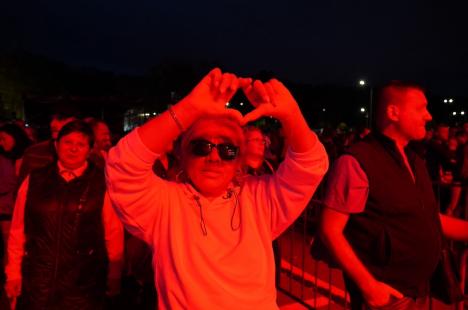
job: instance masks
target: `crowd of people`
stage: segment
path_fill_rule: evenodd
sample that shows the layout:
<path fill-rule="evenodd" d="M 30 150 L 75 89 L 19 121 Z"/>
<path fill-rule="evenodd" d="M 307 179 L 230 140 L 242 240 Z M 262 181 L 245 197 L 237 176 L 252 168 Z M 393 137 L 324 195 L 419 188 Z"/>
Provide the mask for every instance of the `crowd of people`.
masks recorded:
<path fill-rule="evenodd" d="M 411 141 L 409 146 L 424 160 L 433 184 L 434 190 L 442 212 L 451 215 L 462 217 L 466 217 L 464 189 L 468 183 L 468 122 L 454 126 L 450 126 L 444 123 L 432 123 L 426 127 L 426 132 L 423 139 Z M 358 142 L 362 141 L 372 130 L 364 125 L 359 127 L 343 130 L 342 128 L 322 130 L 319 134 L 319 138 L 326 148 L 331 163 L 333 163 L 337 158 L 346 153 L 348 149 Z"/>
<path fill-rule="evenodd" d="M 468 124 L 456 129 L 443 124 L 426 131 L 426 124 L 431 120 L 424 92 L 415 85 L 393 82 L 382 88 L 377 108 L 377 126 L 348 132 L 325 130 L 317 134 L 309 128 L 295 99 L 284 85 L 275 78 L 265 83 L 214 69 L 182 100 L 126 135 L 113 147 L 111 131 L 105 121 L 93 118 L 78 119 L 75 114 L 55 113 L 50 121 L 51 137 L 45 141 L 35 141 L 34 131 L 17 121 L 0 124 L 0 224 L 4 245 L 5 294 L 12 309 L 156 309 L 277 309 L 276 288 L 278 283 L 280 250 L 276 240 L 300 215 L 319 186 L 326 187 L 319 234 L 332 255 L 344 271 L 353 309 L 395 309 L 427 309 L 428 285 L 447 238 L 468 241 L 468 224 L 452 216 L 464 217 L 462 205 L 467 178 Z M 245 115 L 225 106 L 238 90 L 242 90 L 253 106 L 253 111 Z M 254 124 L 263 117 L 274 117 L 282 124 L 279 130 L 263 130 Z M 334 168 L 326 176 L 329 164 Z"/>

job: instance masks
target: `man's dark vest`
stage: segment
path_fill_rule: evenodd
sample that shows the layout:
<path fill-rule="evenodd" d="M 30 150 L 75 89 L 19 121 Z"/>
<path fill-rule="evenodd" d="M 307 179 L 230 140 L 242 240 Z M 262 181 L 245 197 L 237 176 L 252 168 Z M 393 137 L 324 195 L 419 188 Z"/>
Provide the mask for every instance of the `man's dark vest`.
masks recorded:
<path fill-rule="evenodd" d="M 366 174 L 369 182 L 369 194 L 364 212 L 351 215 L 345 229 L 345 235 L 358 256 L 373 275 L 379 280 L 395 288 L 407 296 L 415 297 L 424 295 L 428 293 L 428 282 L 438 262 L 441 250 L 441 225 L 430 179 L 423 160 L 407 147 L 405 152 L 416 179 L 414 182 L 401 156 L 392 140 L 382 135 L 376 135 L 356 144 L 349 149 L 348 153 L 355 157 Z"/>
<path fill-rule="evenodd" d="M 105 289 L 107 258 L 104 237 L 104 230 L 102 220 L 102 212 L 105 190 L 105 183 L 103 171 L 90 164 L 82 176 L 74 179 L 68 183 L 59 176 L 57 164 L 54 163 L 31 173 L 25 208 L 24 229 L 26 239 L 25 248 L 25 254 L 22 267 L 23 281 L 22 297 L 19 304 L 28 309 L 81 309 L 96 308 L 103 298 Z"/>

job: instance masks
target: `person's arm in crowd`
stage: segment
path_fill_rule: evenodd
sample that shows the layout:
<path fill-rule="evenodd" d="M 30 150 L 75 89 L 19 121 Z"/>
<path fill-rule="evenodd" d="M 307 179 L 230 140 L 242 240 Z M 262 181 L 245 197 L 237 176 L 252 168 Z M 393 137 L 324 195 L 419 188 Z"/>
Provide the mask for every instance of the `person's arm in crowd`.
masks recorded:
<path fill-rule="evenodd" d="M 105 238 L 109 264 L 107 278 L 107 294 L 110 296 L 116 296 L 120 291 L 121 275 L 123 263 L 124 249 L 124 229 L 113 208 L 107 192 L 106 192 L 104 200 L 103 213 L 103 222 Z"/>
<path fill-rule="evenodd" d="M 155 153 L 161 154 L 166 151 L 167 145 L 171 145 L 174 140 L 180 135 L 182 129 L 187 129 L 191 126 L 193 122 L 201 116 L 209 114 L 230 114 L 241 122 L 242 116 L 237 110 L 231 109 L 226 109 L 225 105 L 232 97 L 238 89 L 239 85 L 239 81 L 235 75 L 228 73 L 223 73 L 218 69 L 214 69 L 206 76 L 201 81 L 191 92 L 188 96 L 183 99 L 171 108 L 172 112 L 168 110 L 149 121 L 139 128 L 138 132 L 142 142 L 148 149 Z M 157 134 L 157 139 L 154 138 Z"/>
<path fill-rule="evenodd" d="M 322 239 L 329 249 L 344 271 L 356 284 L 360 289 L 365 299 L 370 306 L 381 306 L 387 304 L 391 295 L 399 298 L 404 297 L 399 291 L 382 282 L 377 281 L 362 263 L 353 250 L 343 233 L 345 226 L 349 219 L 349 215 L 334 210 L 330 208 L 325 207 L 322 212 L 321 218 L 320 231 Z"/>
<path fill-rule="evenodd" d="M 22 279 L 21 270 L 22 261 L 24 254 L 24 245 L 25 241 L 24 228 L 24 213 L 26 200 L 29 184 L 29 177 L 26 178 L 19 188 L 16 200 L 11 225 L 7 250 L 8 262 L 5 268 L 6 277 L 5 290 L 9 299 L 14 299 L 20 295 Z"/>
<path fill-rule="evenodd" d="M 300 153 L 296 153 L 289 149 L 284 160 L 277 171 L 274 175 L 267 176 L 268 182 L 265 183 L 266 188 L 263 190 L 256 190 L 255 193 L 263 193 L 265 198 L 262 199 L 265 203 L 260 203 L 258 207 L 263 208 L 269 218 L 271 225 L 272 238 L 275 239 L 297 219 L 309 202 L 327 170 L 328 166 L 328 158 L 323 146 L 319 141 L 315 146 L 307 152 Z M 269 205 L 267 201 L 271 203 L 271 208 L 264 208 Z"/>
<path fill-rule="evenodd" d="M 273 239 L 283 232 L 300 214 L 306 206 L 323 177 L 328 168 L 328 157 L 323 146 L 319 141 L 316 135 L 308 126 L 295 99 L 284 85 L 275 78 L 266 83 L 256 81 L 252 84 L 248 83 L 243 83 L 243 89 L 250 102 L 254 105 L 255 109 L 244 117 L 244 124 L 264 116 L 273 116 L 281 122 L 285 137 L 289 144 L 289 149 L 285 160 L 274 175 L 268 178 L 269 182 L 265 183 L 266 189 L 257 188 L 251 191 L 265 198 L 258 198 L 264 200 L 261 204 L 267 216 L 271 216 L 271 230 Z M 265 208 L 267 201 L 271 203 L 271 208 Z"/>
<path fill-rule="evenodd" d="M 440 218 L 444 235 L 449 239 L 453 240 L 460 241 L 468 242 L 468 221 L 456 218 L 442 214 L 440 214 Z"/>
<path fill-rule="evenodd" d="M 343 270 L 353 281 L 360 289 L 365 300 L 371 306 L 381 306 L 388 303 L 391 295 L 400 298 L 404 296 L 395 289 L 384 283 L 378 281 L 374 277 L 363 264 L 344 235 L 344 230 L 351 214 L 364 211 L 368 190 L 368 182 L 367 177 L 358 164 L 351 156 L 344 156 L 337 160 L 330 174 L 327 186 L 327 194 L 324 202 L 325 206 L 322 211 L 320 223 L 320 235 L 323 241 Z"/>
<path fill-rule="evenodd" d="M 21 164 L 22 166 L 23 157 L 20 158 L 15 161 L 15 173 L 17 177 L 19 176 L 20 172 Z"/>

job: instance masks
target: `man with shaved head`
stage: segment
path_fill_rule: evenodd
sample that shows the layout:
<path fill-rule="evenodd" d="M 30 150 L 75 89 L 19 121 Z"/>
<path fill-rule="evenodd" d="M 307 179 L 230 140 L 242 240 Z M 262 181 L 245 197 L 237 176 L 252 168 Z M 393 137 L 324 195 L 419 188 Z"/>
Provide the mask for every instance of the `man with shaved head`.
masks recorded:
<path fill-rule="evenodd" d="M 428 309 L 429 282 L 439 261 L 444 240 L 443 236 L 458 240 L 468 240 L 468 228 L 467 223 L 440 214 L 433 194 L 431 181 L 423 161 L 408 145 L 410 141 L 423 139 L 425 135 L 425 124 L 432 119 L 427 109 L 427 100 L 422 89 L 415 85 L 392 81 L 381 90 L 376 111 L 376 132 L 350 148 L 347 153 L 337 160 L 330 174 L 321 220 L 321 237 L 345 273 L 345 278 L 351 298 L 352 309 Z"/>

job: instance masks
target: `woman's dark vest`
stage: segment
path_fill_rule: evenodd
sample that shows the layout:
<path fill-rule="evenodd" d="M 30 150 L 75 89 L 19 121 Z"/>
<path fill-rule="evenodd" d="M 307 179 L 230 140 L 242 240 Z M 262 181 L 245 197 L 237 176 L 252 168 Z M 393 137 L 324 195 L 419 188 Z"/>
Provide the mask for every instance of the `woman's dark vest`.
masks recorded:
<path fill-rule="evenodd" d="M 383 135 L 376 135 L 356 144 L 349 149 L 348 153 L 355 157 L 366 174 L 369 182 L 369 194 L 364 212 L 351 215 L 345 229 L 345 235 L 358 256 L 373 275 L 379 280 L 392 286 L 407 296 L 413 297 L 426 295 L 428 291 L 428 282 L 438 262 L 441 250 L 441 227 L 437 205 L 434 196 L 430 179 L 423 160 L 407 147 L 405 152 L 416 179 L 415 183 L 393 141 Z"/>
<path fill-rule="evenodd" d="M 23 281 L 22 295 L 18 305 L 28 309 L 90 309 L 99 308 L 104 296 L 106 279 L 107 260 L 102 219 L 102 212 L 105 190 L 105 183 L 103 171 L 90 164 L 83 175 L 67 183 L 58 173 L 57 163 L 54 163 L 31 173 L 25 208 L 24 229 L 26 240 L 22 269 Z"/>

